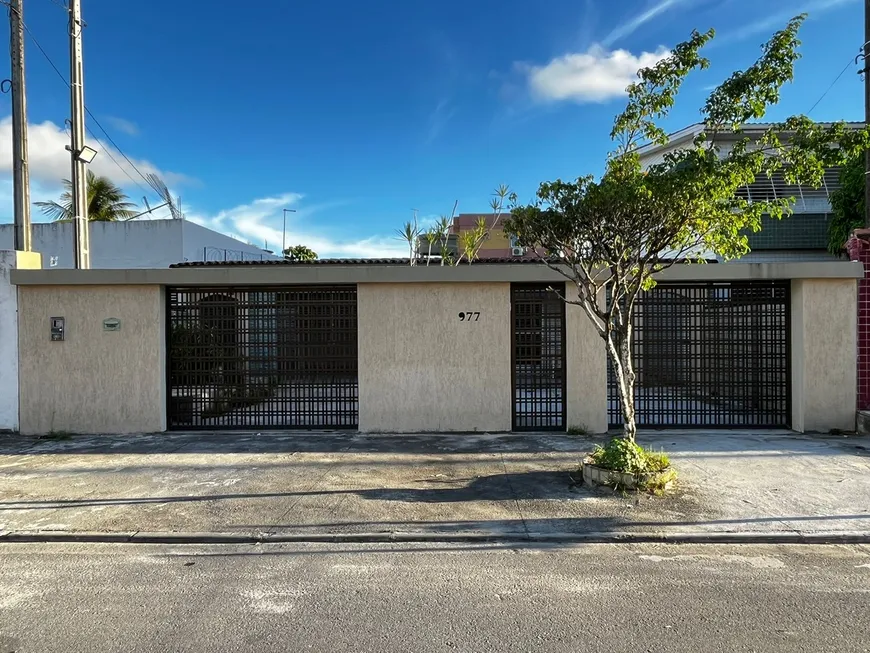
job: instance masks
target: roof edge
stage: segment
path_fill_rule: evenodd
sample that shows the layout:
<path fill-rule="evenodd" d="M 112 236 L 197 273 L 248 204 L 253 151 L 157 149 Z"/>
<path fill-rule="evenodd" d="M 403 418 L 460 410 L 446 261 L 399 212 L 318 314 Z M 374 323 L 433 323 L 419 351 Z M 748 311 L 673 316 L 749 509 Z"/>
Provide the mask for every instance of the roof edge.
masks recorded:
<path fill-rule="evenodd" d="M 315 265 L 213 266 L 155 269 L 98 269 L 82 270 L 48 269 L 11 271 L 11 283 L 21 286 L 153 285 L 160 286 L 203 286 L 226 287 L 385 283 L 559 283 L 567 281 L 561 272 L 538 263 L 515 265 L 476 264 L 460 266 L 334 265 L 319 266 Z M 865 277 L 862 263 L 847 261 L 831 261 L 813 262 L 799 261 L 768 263 L 730 263 L 726 265 L 686 264 L 672 266 L 655 277 L 662 281 L 686 281 L 709 282 L 787 279 L 859 279 Z"/>
<path fill-rule="evenodd" d="M 668 141 L 664 145 L 649 143 L 637 148 L 636 152 L 641 156 L 648 155 L 662 149 L 669 148 L 692 139 L 703 131 L 705 127 L 704 122 L 698 122 L 667 135 Z M 780 123 L 764 122 L 746 123 L 741 126 L 740 131 L 724 130 L 723 134 L 735 137 L 766 131 Z M 849 129 L 858 130 L 865 126 L 865 122 L 855 121 L 843 121 Z M 824 121 L 817 124 L 827 127 L 834 125 L 838 121 Z"/>

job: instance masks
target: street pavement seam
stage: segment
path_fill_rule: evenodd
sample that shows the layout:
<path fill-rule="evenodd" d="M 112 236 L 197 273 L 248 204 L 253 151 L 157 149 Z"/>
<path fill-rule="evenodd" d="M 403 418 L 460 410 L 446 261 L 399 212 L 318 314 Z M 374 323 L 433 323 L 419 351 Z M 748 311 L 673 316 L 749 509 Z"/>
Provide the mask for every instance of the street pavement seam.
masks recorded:
<path fill-rule="evenodd" d="M 385 532 L 333 533 L 296 533 L 292 534 L 264 533 L 253 535 L 234 533 L 152 532 L 142 531 L 120 532 L 50 531 L 0 531 L 0 543 L 48 543 L 53 542 L 159 544 L 260 544 L 283 543 L 383 543 L 396 542 L 451 543 L 471 542 L 593 544 L 640 543 L 685 544 L 870 544 L 870 532 L 860 531 L 814 532 L 810 533 L 792 532 L 767 533 L 755 532 L 616 532 L 558 533 L 511 532 L 487 534 L 475 533 L 430 533 L 391 531 Z"/>

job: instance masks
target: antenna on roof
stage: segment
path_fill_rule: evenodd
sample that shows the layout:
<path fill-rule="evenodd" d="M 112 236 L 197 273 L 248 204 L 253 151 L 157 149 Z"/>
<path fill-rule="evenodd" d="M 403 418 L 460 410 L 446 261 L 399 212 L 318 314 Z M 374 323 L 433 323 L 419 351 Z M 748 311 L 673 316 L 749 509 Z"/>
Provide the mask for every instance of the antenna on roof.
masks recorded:
<path fill-rule="evenodd" d="M 184 215 L 180 209 L 180 198 L 173 198 L 168 188 L 163 180 L 155 174 L 150 173 L 146 175 L 148 183 L 164 201 L 164 205 L 169 207 L 170 212 L 172 219 L 184 219 Z"/>

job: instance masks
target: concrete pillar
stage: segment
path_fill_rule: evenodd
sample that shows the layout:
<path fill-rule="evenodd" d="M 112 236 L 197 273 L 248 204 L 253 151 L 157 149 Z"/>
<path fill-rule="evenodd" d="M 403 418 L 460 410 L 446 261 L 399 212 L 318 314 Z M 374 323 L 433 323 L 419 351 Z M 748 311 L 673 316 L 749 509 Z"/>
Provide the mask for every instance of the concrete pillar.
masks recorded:
<path fill-rule="evenodd" d="M 605 344 L 582 307 L 568 303 L 566 307 L 566 349 L 567 421 L 569 427 L 583 426 L 591 433 L 602 433 L 607 431 L 608 424 L 607 413 L 607 369 Z"/>
<path fill-rule="evenodd" d="M 858 292 L 855 279 L 804 279 L 792 281 L 791 302 L 792 429 L 802 432 L 828 432 L 834 429 L 851 432 L 855 427 L 855 418 L 857 331 L 856 317 Z"/>
<path fill-rule="evenodd" d="M 10 270 L 15 269 L 41 269 L 41 255 L 37 253 L 6 250 L 0 250 L 0 432 L 17 432 L 19 428 L 19 369 L 18 346 L 18 288 L 10 283 Z"/>
<path fill-rule="evenodd" d="M 363 432 L 445 432 L 454 431 L 504 432 L 512 429 L 511 351 L 512 343 L 510 283 L 417 283 L 377 284 L 362 283 L 358 285 L 359 383 L 359 429 Z M 475 320 L 459 320 L 459 312 L 474 312 Z"/>

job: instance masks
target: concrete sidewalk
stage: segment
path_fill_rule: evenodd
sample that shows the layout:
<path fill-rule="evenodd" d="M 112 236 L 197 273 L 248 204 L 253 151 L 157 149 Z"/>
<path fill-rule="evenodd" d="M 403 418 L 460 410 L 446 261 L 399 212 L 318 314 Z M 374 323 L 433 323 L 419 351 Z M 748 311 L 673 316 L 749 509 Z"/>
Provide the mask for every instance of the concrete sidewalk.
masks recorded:
<path fill-rule="evenodd" d="M 669 453 L 680 474 L 680 489 L 672 496 L 661 498 L 574 486 L 573 479 L 583 452 L 590 450 L 594 439 L 550 434 L 510 435 L 364 435 L 333 433 L 277 434 L 181 434 L 126 436 L 80 436 L 50 441 L 14 436 L 0 436 L 0 531 L 219 533 L 256 537 L 272 535 L 314 537 L 401 533 L 429 537 L 483 536 L 525 539 L 599 534 L 755 534 L 759 536 L 864 533 L 870 539 L 870 439 L 825 436 L 809 437 L 788 433 L 754 434 L 710 431 L 643 434 L 639 441 Z"/>

